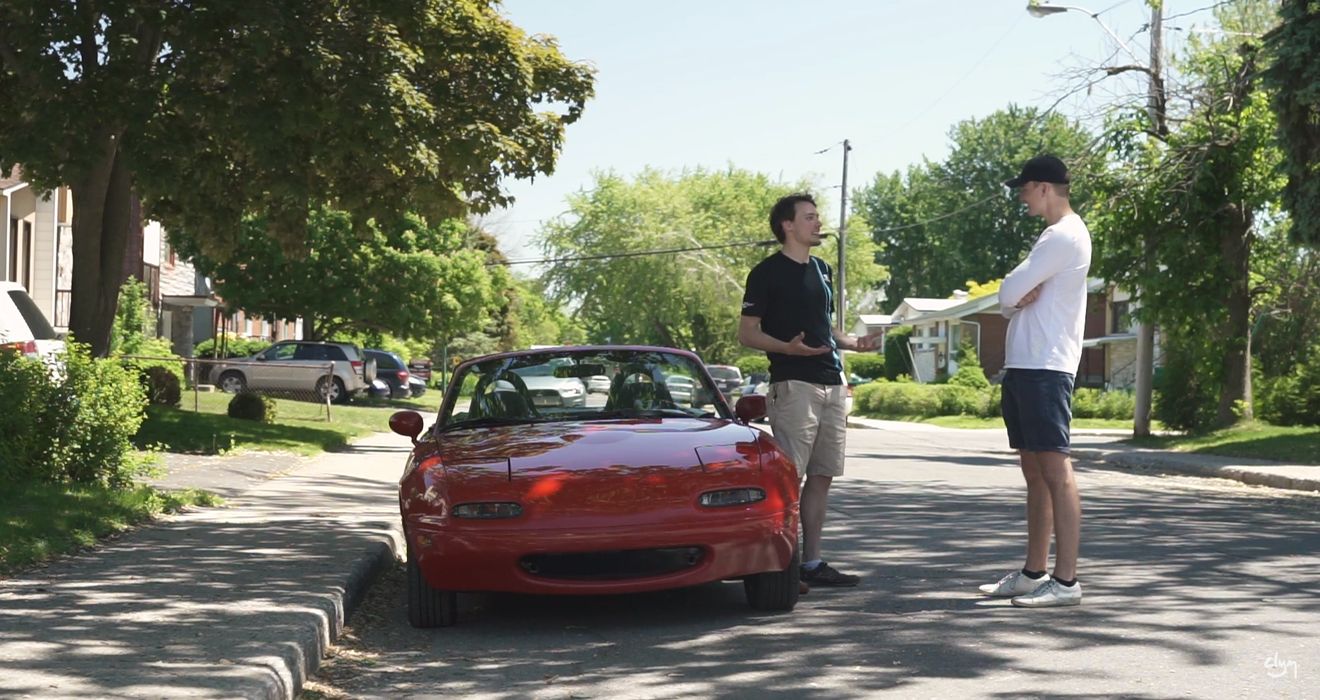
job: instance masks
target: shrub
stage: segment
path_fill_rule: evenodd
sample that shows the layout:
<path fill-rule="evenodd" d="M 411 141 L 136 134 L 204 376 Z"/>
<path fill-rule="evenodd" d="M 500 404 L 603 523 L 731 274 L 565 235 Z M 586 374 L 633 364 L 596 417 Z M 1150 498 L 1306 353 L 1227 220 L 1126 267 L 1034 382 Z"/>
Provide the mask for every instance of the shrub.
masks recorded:
<path fill-rule="evenodd" d="M 734 363 L 739 369 L 744 377 L 754 373 L 769 373 L 769 361 L 765 354 L 755 354 L 753 355 L 747 355 L 737 358 Z"/>
<path fill-rule="evenodd" d="M 1100 418 L 1121 420 L 1133 418 L 1135 410 L 1135 396 L 1129 391 L 1104 391 L 1088 388 L 1077 388 L 1072 399 L 1072 413 L 1075 418 Z"/>
<path fill-rule="evenodd" d="M 899 326 L 887 332 L 884 347 L 884 375 L 887 379 L 894 380 L 903 375 L 910 375 L 912 371 L 908 354 L 908 341 L 913 331 L 912 326 Z"/>
<path fill-rule="evenodd" d="M 1154 417 L 1171 429 L 1183 431 L 1194 431 L 1212 424 L 1217 410 L 1218 390 L 1215 380 L 1209 376 L 1206 370 L 1197 367 L 1197 359 L 1194 354 L 1178 347 L 1171 338 L 1165 352 L 1165 364 L 1156 375 L 1154 385 L 1155 390 L 1153 411 Z"/>
<path fill-rule="evenodd" d="M 979 390 L 984 390 L 990 388 L 990 383 L 984 372 L 974 348 L 970 343 L 963 343 L 958 350 L 957 360 L 959 367 L 955 374 L 947 380 L 949 384 L 973 388 Z"/>
<path fill-rule="evenodd" d="M 147 367 L 140 371 L 139 378 L 143 384 L 148 402 L 155 405 L 178 406 L 181 398 L 181 386 L 178 374 L 167 367 L 157 365 Z"/>
<path fill-rule="evenodd" d="M 1320 343 L 1309 352 L 1307 357 L 1286 375 L 1261 381 L 1257 393 L 1256 409 L 1259 417 L 1268 422 L 1280 425 L 1320 425 Z"/>
<path fill-rule="evenodd" d="M 997 384 L 991 386 L 987 393 L 987 398 L 982 410 L 981 416 L 987 418 L 998 418 L 1002 417 L 1002 386 Z"/>
<path fill-rule="evenodd" d="M 67 481 L 123 487 L 145 471 L 150 461 L 138 457 L 131 443 L 145 416 L 146 394 L 134 371 L 123 367 L 117 359 L 92 359 L 85 345 L 69 342 L 61 359 L 60 369 L 52 370 L 40 362 L 0 351 L 0 404 L 6 408 L 0 414 L 0 476 L 13 481 Z"/>
<path fill-rule="evenodd" d="M 947 384 L 938 387 L 936 393 L 938 404 L 939 415 L 961 415 L 978 416 L 984 414 L 988 394 L 976 388 L 954 384 Z"/>
<path fill-rule="evenodd" d="M 865 353 L 852 353 L 844 355 L 848 371 L 869 380 L 885 377 L 885 359 L 883 355 L 869 352 Z"/>
<path fill-rule="evenodd" d="M 235 395 L 228 404 L 227 412 L 230 417 L 264 423 L 273 423 L 276 416 L 276 401 L 270 397 L 249 391 L 242 391 Z"/>
<path fill-rule="evenodd" d="M 927 417 L 939 415 L 940 410 L 939 387 L 931 385 L 910 383 L 875 382 L 865 385 L 868 389 L 863 392 L 864 404 L 861 408 L 865 412 L 884 417 Z M 853 400 L 857 402 L 856 389 Z"/>
<path fill-rule="evenodd" d="M 218 355 L 221 344 L 214 339 L 208 339 L 196 345 L 194 349 L 194 355 L 199 358 L 214 358 L 223 359 L 241 357 L 248 357 L 264 350 L 272 344 L 268 341 L 263 339 L 248 339 L 229 336 L 223 343 L 225 351 L 223 355 Z"/>

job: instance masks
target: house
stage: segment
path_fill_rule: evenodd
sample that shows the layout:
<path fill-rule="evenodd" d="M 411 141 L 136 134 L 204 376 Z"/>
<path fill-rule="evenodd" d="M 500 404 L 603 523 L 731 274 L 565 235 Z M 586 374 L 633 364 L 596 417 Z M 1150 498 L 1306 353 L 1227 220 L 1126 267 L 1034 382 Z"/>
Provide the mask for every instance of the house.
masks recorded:
<path fill-rule="evenodd" d="M 957 372 L 957 351 L 961 344 L 968 343 L 975 349 L 983 371 L 993 383 L 1001 379 L 1005 361 L 1005 341 L 1008 321 L 1000 312 L 997 293 L 971 298 L 964 292 L 956 292 L 951 299 L 906 298 L 891 315 L 893 323 L 913 326 L 913 332 L 909 339 L 910 362 L 917 382 L 930 382 Z M 1130 388 L 1135 382 L 1135 335 L 1132 329 L 1130 295 L 1095 278 L 1088 280 L 1088 298 L 1082 357 L 1077 373 L 1077 387 Z"/>
<path fill-rule="evenodd" d="M 4 230 L 0 238 L 0 280 L 16 282 L 24 287 L 45 316 L 60 331 L 67 331 L 72 280 L 71 271 L 72 249 L 72 203 L 68 188 L 62 187 L 51 190 L 38 190 L 25 181 L 20 166 L 14 166 L 10 172 L 0 177 L 0 210 L 3 214 Z"/>

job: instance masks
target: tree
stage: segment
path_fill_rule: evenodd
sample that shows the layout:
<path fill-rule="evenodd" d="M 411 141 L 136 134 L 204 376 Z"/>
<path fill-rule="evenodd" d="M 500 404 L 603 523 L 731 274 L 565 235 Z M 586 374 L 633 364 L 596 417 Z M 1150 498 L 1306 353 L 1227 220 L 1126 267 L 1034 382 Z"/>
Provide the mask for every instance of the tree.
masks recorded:
<path fill-rule="evenodd" d="M 552 172 L 566 125 L 576 120 L 592 91 L 592 69 L 566 60 L 549 37 L 528 37 L 500 14 L 493 0 L 403 0 L 378 4 L 343 0 L 263 0 L 259 2 L 127 0 L 121 2 L 9 0 L 0 5 L 0 104 L 15 105 L 0 136 L 0 171 L 21 162 L 26 178 L 41 188 L 67 183 L 73 195 L 73 289 L 70 327 L 98 356 L 106 353 L 136 191 L 149 215 L 171 231 L 186 231 L 211 258 L 222 261 L 239 246 L 244 217 L 255 212 L 287 254 L 302 250 L 309 212 L 327 202 L 350 214 L 359 234 L 370 218 L 385 222 L 412 210 L 435 220 L 508 202 L 499 180 Z"/>
<path fill-rule="evenodd" d="M 1278 116 L 1278 134 L 1284 154 L 1284 166 L 1288 179 L 1284 195 L 1284 205 L 1293 218 L 1292 232 L 1295 241 L 1320 247 L 1320 121 L 1314 117 L 1320 109 L 1320 6 L 1311 0 L 1283 0 L 1280 12 L 1283 22 L 1267 36 L 1272 60 L 1263 71 L 1264 82 L 1272 91 L 1273 105 Z"/>
<path fill-rule="evenodd" d="M 245 222 L 233 253 L 220 259 L 209 257 L 198 238 L 183 234 L 172 237 L 178 252 L 191 257 L 199 271 L 213 279 L 218 293 L 230 307 L 273 319 L 302 318 L 308 339 L 327 339 L 342 331 L 377 331 L 409 339 L 432 339 L 458 334 L 484 321 L 499 295 L 486 268 L 486 252 L 465 247 L 468 229 L 462 220 L 447 220 L 433 226 L 417 215 L 408 215 L 387 226 L 371 220 L 357 236 L 347 212 L 321 209 L 312 212 L 307 222 L 306 251 L 297 257 L 285 253 L 277 240 L 266 235 L 267 222 L 253 217 Z"/>
<path fill-rule="evenodd" d="M 891 307 L 910 296 L 943 298 L 969 280 L 1001 278 L 1021 261 L 1042 229 L 1041 220 L 1029 216 L 1016 198 L 1001 183 L 1016 174 L 1029 157 L 1047 152 L 1062 156 L 1074 172 L 1073 206 L 1083 208 L 1089 198 L 1091 174 L 1104 169 L 1089 149 L 1090 137 L 1082 128 L 1055 113 L 1011 106 L 985 118 L 964 120 L 951 129 L 952 151 L 942 163 L 927 161 L 909 167 L 905 173 L 878 174 L 873 183 L 856 193 L 855 210 L 869 221 L 881 264 L 888 268 L 889 276 L 883 291 Z"/>
<path fill-rule="evenodd" d="M 1252 415 L 1252 330 L 1264 281 L 1258 277 L 1265 260 L 1256 248 L 1276 222 L 1281 156 L 1274 138 L 1275 124 L 1269 97 L 1258 80 L 1259 43 L 1251 39 L 1191 40 L 1189 55 L 1179 63 L 1189 89 L 1170 100 L 1172 129 L 1163 143 L 1143 138 L 1142 115 L 1130 115 L 1111 124 L 1108 137 L 1120 164 L 1105 175 L 1105 199 L 1094 220 L 1098 238 L 1098 270 L 1106 279 L 1141 292 L 1142 315 L 1163 328 L 1166 339 L 1166 400 L 1181 404 L 1176 411 L 1194 428 L 1228 424 Z M 1218 10 L 1221 22 L 1237 38 L 1270 21 L 1269 2 L 1242 2 Z M 1191 408 L 1195 396 L 1218 401 L 1211 411 Z"/>
<path fill-rule="evenodd" d="M 656 344 L 695 350 L 708 362 L 729 363 L 742 354 L 736 340 L 740 301 L 748 271 L 774 250 L 774 242 L 768 224 L 769 209 L 780 196 L 808 188 L 777 183 L 760 174 L 732 168 L 721 171 L 692 170 L 673 175 L 647 169 L 631 181 L 611 173 L 597 174 L 593 188 L 570 198 L 568 216 L 544 226 L 541 236 L 546 256 L 556 258 L 544 278 L 558 301 L 572 306 L 591 340 Z M 847 285 L 852 299 L 876 282 L 882 272 L 875 264 L 874 244 L 864 235 L 849 236 Z M 815 253 L 830 262 L 836 259 L 833 246 L 823 246 Z M 630 251 L 671 251 L 663 254 L 630 255 Z"/>

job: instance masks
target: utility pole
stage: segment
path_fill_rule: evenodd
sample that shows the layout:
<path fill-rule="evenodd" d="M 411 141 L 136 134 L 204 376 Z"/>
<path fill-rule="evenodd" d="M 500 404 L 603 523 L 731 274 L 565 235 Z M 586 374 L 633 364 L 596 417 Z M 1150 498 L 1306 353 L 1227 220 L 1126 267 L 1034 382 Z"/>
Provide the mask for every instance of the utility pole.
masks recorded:
<path fill-rule="evenodd" d="M 1150 436 L 1150 427 L 1153 391 L 1154 343 L 1154 325 L 1147 321 L 1140 321 L 1136 327 L 1137 343 L 1134 422 L 1133 431 L 1135 437 Z M 1165 112 L 1166 97 L 1162 77 L 1162 3 L 1152 3 L 1152 14 L 1150 26 L 1150 41 L 1148 99 L 1148 112 L 1154 136 L 1164 140 L 1168 134 Z M 1154 251 L 1153 232 L 1146 231 L 1143 240 L 1144 265 L 1149 273 Z M 1148 303 L 1142 294 L 1142 306 Z"/>
<path fill-rule="evenodd" d="M 846 332 L 845 271 L 846 249 L 846 234 L 848 191 L 848 155 L 851 148 L 849 139 L 844 139 L 843 144 L 843 160 L 841 190 L 841 211 L 837 238 L 838 252 L 838 259 L 835 280 L 837 305 L 836 326 L 842 332 Z"/>

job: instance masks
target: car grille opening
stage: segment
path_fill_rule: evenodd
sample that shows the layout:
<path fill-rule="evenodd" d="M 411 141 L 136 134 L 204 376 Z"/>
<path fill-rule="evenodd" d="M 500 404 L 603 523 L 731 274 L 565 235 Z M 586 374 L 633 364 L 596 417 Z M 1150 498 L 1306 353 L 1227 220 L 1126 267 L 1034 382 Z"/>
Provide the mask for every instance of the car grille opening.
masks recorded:
<path fill-rule="evenodd" d="M 612 580 L 651 577 L 678 572 L 700 565 L 705 552 L 699 547 L 674 547 L 665 548 L 558 554 L 537 554 L 523 557 L 518 564 L 529 574 L 544 578 L 573 580 Z"/>

